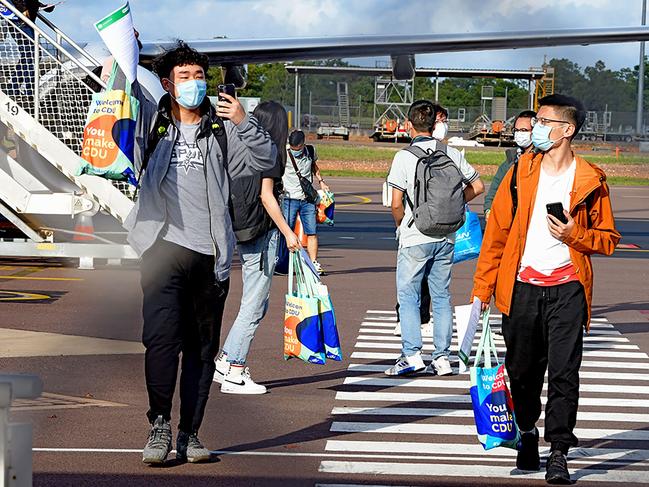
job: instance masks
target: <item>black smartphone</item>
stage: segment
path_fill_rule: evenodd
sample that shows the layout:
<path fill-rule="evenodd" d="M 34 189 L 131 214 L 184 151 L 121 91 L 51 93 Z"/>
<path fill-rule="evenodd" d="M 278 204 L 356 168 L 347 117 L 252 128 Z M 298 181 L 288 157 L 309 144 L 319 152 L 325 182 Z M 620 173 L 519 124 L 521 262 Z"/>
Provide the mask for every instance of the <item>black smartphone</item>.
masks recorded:
<path fill-rule="evenodd" d="M 231 83 L 226 83 L 228 84 L 219 84 L 218 87 L 218 93 L 225 93 L 233 97 L 234 98 L 236 98 L 236 92 L 235 85 Z M 219 101 L 225 101 L 225 98 L 219 96 Z"/>
<path fill-rule="evenodd" d="M 563 212 L 564 208 L 561 202 L 556 202 L 554 203 L 550 203 L 546 204 L 546 209 L 548 214 L 553 216 L 563 224 L 567 224 L 569 219 L 565 216 Z"/>

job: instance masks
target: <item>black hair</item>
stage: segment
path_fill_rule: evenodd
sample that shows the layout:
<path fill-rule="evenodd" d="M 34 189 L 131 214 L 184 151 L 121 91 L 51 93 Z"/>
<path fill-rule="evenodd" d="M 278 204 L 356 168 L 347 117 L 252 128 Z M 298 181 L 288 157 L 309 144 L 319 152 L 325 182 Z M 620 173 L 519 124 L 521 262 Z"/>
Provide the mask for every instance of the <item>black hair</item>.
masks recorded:
<path fill-rule="evenodd" d="M 261 125 L 269 134 L 277 149 L 277 160 L 283 168 L 286 163 L 286 152 L 285 147 L 288 135 L 288 121 L 287 112 L 281 104 L 275 101 L 266 101 L 258 105 L 253 112 L 253 116 L 258 120 Z"/>
<path fill-rule="evenodd" d="M 448 110 L 439 104 L 438 103 L 434 103 L 432 104 L 435 109 L 436 113 L 436 117 L 437 119 L 437 115 L 441 113 L 445 118 L 448 118 L 449 114 Z"/>
<path fill-rule="evenodd" d="M 305 135 L 303 131 L 299 130 L 295 130 L 290 133 L 289 138 L 289 145 L 293 147 L 299 146 L 305 142 Z"/>
<path fill-rule="evenodd" d="M 569 96 L 558 94 L 554 94 L 541 98 L 539 101 L 539 107 L 545 106 L 549 106 L 553 107 L 561 114 L 562 118 L 573 124 L 575 126 L 575 130 L 571 138 L 572 141 L 583 125 L 586 119 L 586 111 L 582 102 L 575 98 Z"/>
<path fill-rule="evenodd" d="M 536 112 L 532 110 L 524 110 L 517 115 L 514 121 L 514 125 L 520 119 L 530 118 L 529 119 L 536 117 Z"/>
<path fill-rule="evenodd" d="M 154 59 L 152 66 L 153 70 L 158 76 L 161 79 L 170 77 L 173 70 L 176 66 L 198 65 L 202 67 L 207 77 L 209 66 L 209 59 L 207 55 L 200 53 L 186 44 L 183 40 L 178 40 L 174 48 L 168 50 Z"/>
<path fill-rule="evenodd" d="M 437 112 L 434 104 L 427 100 L 417 100 L 410 105 L 407 116 L 414 129 L 419 132 L 432 133 L 433 127 L 435 123 Z"/>

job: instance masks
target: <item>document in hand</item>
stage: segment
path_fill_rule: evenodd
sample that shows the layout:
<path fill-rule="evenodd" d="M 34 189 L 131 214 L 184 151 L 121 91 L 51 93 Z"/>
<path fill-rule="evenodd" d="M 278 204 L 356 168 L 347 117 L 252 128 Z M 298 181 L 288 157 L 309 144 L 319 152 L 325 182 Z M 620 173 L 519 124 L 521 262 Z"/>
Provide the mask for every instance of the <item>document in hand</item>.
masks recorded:
<path fill-rule="evenodd" d="M 459 372 L 461 373 L 467 370 L 472 347 L 479 324 L 481 312 L 481 301 L 475 297 L 472 305 L 455 306 L 456 316 L 456 322 L 459 347 L 458 355 L 460 360 L 460 365 Z"/>
<path fill-rule="evenodd" d="M 95 23 L 95 27 L 108 49 L 127 78 L 128 82 L 133 83 L 137 78 L 137 67 L 139 60 L 139 50 L 135 36 L 133 23 L 129 4 L 127 3 L 102 19 Z"/>

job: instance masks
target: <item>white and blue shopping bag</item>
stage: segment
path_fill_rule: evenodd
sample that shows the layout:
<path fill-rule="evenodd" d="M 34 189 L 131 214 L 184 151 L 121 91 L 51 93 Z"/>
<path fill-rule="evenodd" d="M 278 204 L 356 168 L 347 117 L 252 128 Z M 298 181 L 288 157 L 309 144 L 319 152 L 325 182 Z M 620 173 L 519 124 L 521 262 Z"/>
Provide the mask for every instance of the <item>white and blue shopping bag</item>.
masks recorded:
<path fill-rule="evenodd" d="M 462 227 L 456 231 L 455 237 L 454 254 L 453 263 L 457 263 L 478 258 L 482 243 L 482 231 L 478 215 L 470 210 L 467 205 L 465 208 L 465 221 Z"/>
<path fill-rule="evenodd" d="M 515 420 L 513 401 L 506 382 L 504 363 L 499 363 L 497 353 L 489 323 L 489 313 L 487 309 L 482 318 L 482 335 L 477 350 L 473 366 L 470 370 L 471 385 L 470 390 L 478 438 L 485 450 L 501 446 L 516 449 L 520 449 L 520 433 Z M 484 367 L 479 366 L 482 356 L 484 356 Z M 493 368 L 491 358 L 492 353 L 495 363 Z"/>

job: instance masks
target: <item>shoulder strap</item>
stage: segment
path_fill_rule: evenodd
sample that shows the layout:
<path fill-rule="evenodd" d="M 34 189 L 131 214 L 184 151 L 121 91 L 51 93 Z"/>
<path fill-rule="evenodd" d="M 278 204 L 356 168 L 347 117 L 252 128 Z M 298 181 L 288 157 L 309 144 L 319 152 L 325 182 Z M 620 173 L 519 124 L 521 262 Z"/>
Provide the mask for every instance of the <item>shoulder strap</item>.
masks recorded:
<path fill-rule="evenodd" d="M 142 163 L 138 176 L 138 180 L 147 167 L 150 158 L 153 154 L 160 140 L 166 135 L 170 124 L 170 120 L 159 112 L 157 112 L 153 126 L 148 135 L 146 149 L 143 156 Z"/>
<path fill-rule="evenodd" d="M 305 145 L 307 152 L 312 161 L 316 160 L 315 159 L 315 147 L 312 145 L 309 144 Z"/>
<path fill-rule="evenodd" d="M 518 162 L 518 158 L 514 161 L 513 168 L 513 173 L 510 182 L 510 192 L 512 200 L 512 218 L 516 215 L 518 204 L 517 182 Z"/>
<path fill-rule="evenodd" d="M 302 177 L 297 165 L 294 157 L 292 153 L 291 154 L 290 150 L 287 151 L 293 166 L 297 176 L 300 178 Z"/>
<path fill-rule="evenodd" d="M 404 150 L 412 154 L 419 159 L 430 156 L 430 153 L 418 146 L 414 145 L 411 146 L 406 147 L 402 150 Z"/>
<path fill-rule="evenodd" d="M 223 120 L 219 117 L 215 117 L 212 121 L 211 129 L 213 134 L 216 139 L 219 146 L 222 154 L 225 167 L 227 168 L 228 164 L 228 151 L 227 136 Z"/>
<path fill-rule="evenodd" d="M 447 154 L 447 145 L 444 143 L 440 141 L 437 141 L 436 146 L 436 150 L 440 151 L 446 154 Z"/>

